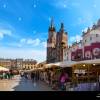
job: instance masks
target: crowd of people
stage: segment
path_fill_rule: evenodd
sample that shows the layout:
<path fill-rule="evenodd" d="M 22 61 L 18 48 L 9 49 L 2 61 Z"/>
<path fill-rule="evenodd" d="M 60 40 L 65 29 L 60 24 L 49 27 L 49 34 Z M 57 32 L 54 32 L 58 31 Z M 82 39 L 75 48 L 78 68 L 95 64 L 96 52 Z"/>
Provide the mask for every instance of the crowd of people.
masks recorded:
<path fill-rule="evenodd" d="M 47 83 L 45 84 L 49 84 L 47 85 L 52 87 L 50 88 L 57 90 L 58 89 L 65 90 L 65 84 L 69 79 L 69 77 L 67 73 L 63 71 L 59 74 L 55 73 L 57 72 L 52 70 L 47 70 L 45 71 L 40 71 L 26 72 L 22 72 L 20 73 L 21 77 L 24 77 L 27 81 L 27 79 L 31 79 L 33 83 L 34 82 L 41 81 Z"/>
<path fill-rule="evenodd" d="M 0 77 L 1 81 L 3 79 L 12 79 L 14 77 L 14 73 L 13 75 L 12 71 L 1 71 L 0 73 Z"/>

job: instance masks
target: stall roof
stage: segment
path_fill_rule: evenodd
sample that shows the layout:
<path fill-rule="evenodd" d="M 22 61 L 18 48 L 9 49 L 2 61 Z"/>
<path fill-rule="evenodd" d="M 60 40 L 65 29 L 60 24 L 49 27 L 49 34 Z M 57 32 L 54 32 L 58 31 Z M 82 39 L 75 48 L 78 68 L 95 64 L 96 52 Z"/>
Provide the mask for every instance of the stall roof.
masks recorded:
<path fill-rule="evenodd" d="M 54 63 L 46 64 L 46 68 L 51 68 L 53 66 L 66 67 L 70 67 L 75 64 L 77 63 L 74 61 L 64 61 L 62 62 L 58 62 Z"/>
<path fill-rule="evenodd" d="M 88 64 L 100 64 L 100 59 L 93 59 L 95 60 L 91 60 L 77 61 L 78 62 L 74 61 L 66 61 L 53 63 L 47 64 L 46 63 L 45 68 L 51 68 L 53 66 L 58 66 L 63 68 L 66 67 L 71 67 L 76 64 L 83 64 L 81 63 L 85 64 L 83 63 Z"/>
<path fill-rule="evenodd" d="M 8 71 L 10 70 L 4 67 L 0 66 L 0 71 Z"/>
<path fill-rule="evenodd" d="M 80 64 L 84 63 L 89 64 L 100 64 L 100 59 L 95 59 L 93 60 L 86 60 L 77 62 L 77 64 Z"/>
<path fill-rule="evenodd" d="M 70 67 L 78 62 L 72 61 L 64 61 L 60 63 L 60 67 Z"/>
<path fill-rule="evenodd" d="M 51 68 L 53 66 L 60 66 L 60 62 L 55 62 L 57 63 L 53 63 L 47 64 L 46 63 L 45 68 Z"/>

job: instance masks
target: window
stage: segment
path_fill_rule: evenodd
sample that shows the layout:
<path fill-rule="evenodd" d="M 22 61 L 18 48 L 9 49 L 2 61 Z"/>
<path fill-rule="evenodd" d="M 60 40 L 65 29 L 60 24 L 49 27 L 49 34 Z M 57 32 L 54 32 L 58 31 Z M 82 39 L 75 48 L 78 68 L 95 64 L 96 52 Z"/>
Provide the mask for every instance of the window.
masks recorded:
<path fill-rule="evenodd" d="M 92 40 L 92 37 L 90 37 L 90 40 Z"/>
<path fill-rule="evenodd" d="M 67 55 L 67 59 L 68 61 L 68 57 Z"/>
<path fill-rule="evenodd" d="M 86 43 L 86 40 L 85 41 Z"/>
<path fill-rule="evenodd" d="M 96 37 L 100 36 L 98 35 L 100 34 L 96 34 Z"/>
<path fill-rule="evenodd" d="M 65 55 L 66 57 L 66 52 Z"/>

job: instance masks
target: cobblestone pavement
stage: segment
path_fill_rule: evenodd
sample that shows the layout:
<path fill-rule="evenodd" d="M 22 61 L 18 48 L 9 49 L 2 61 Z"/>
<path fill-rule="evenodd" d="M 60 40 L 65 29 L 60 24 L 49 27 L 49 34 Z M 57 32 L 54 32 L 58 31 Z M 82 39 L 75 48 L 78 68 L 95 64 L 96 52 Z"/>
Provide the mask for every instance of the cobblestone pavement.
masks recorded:
<path fill-rule="evenodd" d="M 36 82 L 32 83 L 31 80 L 26 80 L 23 78 L 18 77 L 20 76 L 16 76 L 11 80 L 0 80 L 0 91 L 54 91 L 50 88 L 52 87 L 50 87 L 44 83 L 39 81 L 40 82 Z"/>

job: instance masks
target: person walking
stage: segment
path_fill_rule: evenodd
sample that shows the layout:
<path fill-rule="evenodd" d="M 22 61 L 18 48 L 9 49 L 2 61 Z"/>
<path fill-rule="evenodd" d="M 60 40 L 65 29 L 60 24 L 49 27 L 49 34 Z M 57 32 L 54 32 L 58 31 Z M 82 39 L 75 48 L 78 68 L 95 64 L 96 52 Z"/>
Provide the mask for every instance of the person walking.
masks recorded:
<path fill-rule="evenodd" d="M 66 90 L 65 85 L 66 81 L 67 83 L 68 78 L 68 74 L 64 72 L 63 71 L 60 77 L 60 82 L 61 90 Z"/>
<path fill-rule="evenodd" d="M 31 79 L 33 83 L 35 79 L 35 73 L 33 71 L 31 74 Z"/>

